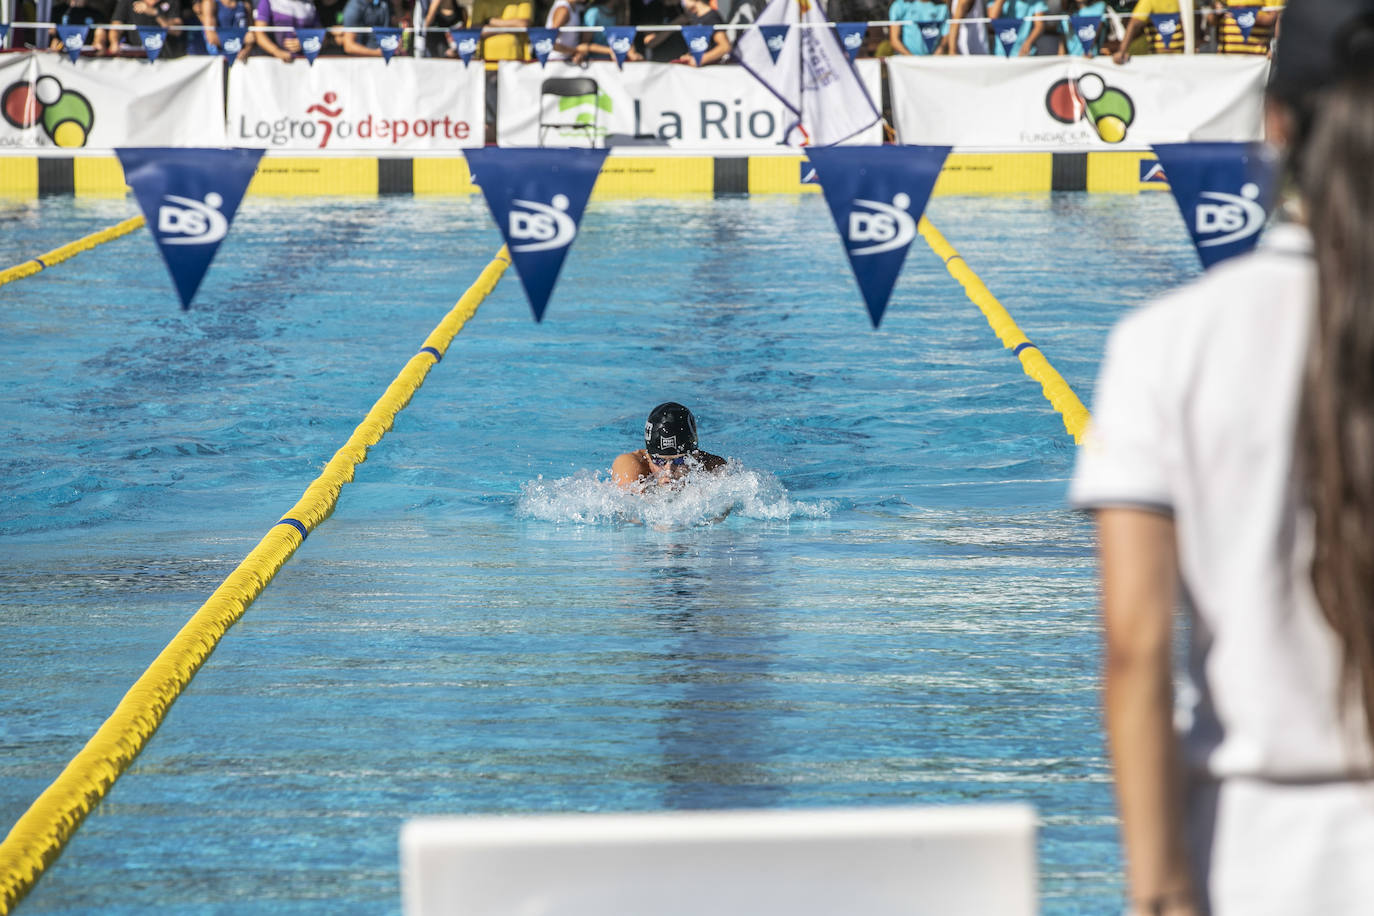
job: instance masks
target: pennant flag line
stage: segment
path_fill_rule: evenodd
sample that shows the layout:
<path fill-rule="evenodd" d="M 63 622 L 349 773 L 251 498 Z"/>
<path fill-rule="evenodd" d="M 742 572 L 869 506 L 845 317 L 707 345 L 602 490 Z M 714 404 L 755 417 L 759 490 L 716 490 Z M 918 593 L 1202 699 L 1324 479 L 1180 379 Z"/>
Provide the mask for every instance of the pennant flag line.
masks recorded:
<path fill-rule="evenodd" d="M 238 54 L 243 50 L 244 42 L 248 30 L 241 27 L 225 27 L 218 29 L 218 36 L 220 40 L 221 52 L 225 58 L 228 66 L 232 67 Z"/>
<path fill-rule="evenodd" d="M 815 167 L 825 197 L 867 307 L 874 329 L 880 324 L 922 214 L 951 147 L 911 146 L 868 147 L 853 146 L 810 149 L 806 153 Z"/>
<path fill-rule="evenodd" d="M 844 22 L 836 24 L 837 34 L 851 64 L 856 59 L 859 52 L 862 48 L 868 26 L 866 22 Z"/>
<path fill-rule="evenodd" d="M 1095 53 L 1102 16 L 1070 16 L 1069 21 L 1071 31 L 1078 39 L 1086 55 L 1091 56 Z"/>
<path fill-rule="evenodd" d="M 710 50 L 714 30 L 712 26 L 692 25 L 682 26 L 681 33 L 690 54 L 697 65 L 701 64 L 703 55 Z"/>
<path fill-rule="evenodd" d="M 57 25 L 55 29 L 63 46 L 72 63 L 77 61 L 86 45 L 89 35 L 90 27 L 83 24 L 75 26 L 69 25 Z"/>
<path fill-rule="evenodd" d="M 1232 17 L 1241 33 L 1243 41 L 1248 41 L 1251 33 L 1257 23 L 1257 16 L 1263 7 L 1257 6 L 1246 6 L 1242 7 L 1229 7 L 1226 12 Z"/>
<path fill-rule="evenodd" d="M 1003 50 L 1003 56 L 1011 56 L 1011 51 L 1019 39 L 1020 35 L 1021 20 L 1016 18 L 1003 17 L 992 20 L 992 27 L 996 38 Z"/>
<path fill-rule="evenodd" d="M 232 222 L 264 150 L 256 149 L 121 148 L 116 150 L 128 182 L 167 265 L 184 310 L 188 308 Z"/>
<path fill-rule="evenodd" d="M 540 27 L 528 29 L 528 37 L 530 46 L 541 67 L 545 66 L 549 57 L 553 50 L 557 32 L 553 29 Z"/>
<path fill-rule="evenodd" d="M 153 27 L 137 26 L 137 32 L 148 61 L 151 63 L 156 61 L 164 46 L 167 32 L 163 27 Z"/>
<path fill-rule="evenodd" d="M 608 44 L 611 50 L 618 68 L 623 69 L 623 64 L 632 48 L 637 29 L 633 26 L 612 26 L 604 29 Z"/>
<path fill-rule="evenodd" d="M 774 24 L 758 26 L 773 62 L 775 63 L 784 46 L 788 31 L 792 28 L 789 24 Z"/>
<path fill-rule="evenodd" d="M 325 30 L 321 28 L 299 28 L 295 30 L 301 47 L 301 52 L 312 67 L 315 60 L 323 49 Z"/>
<path fill-rule="evenodd" d="M 746 29 L 735 43 L 733 58 L 781 101 L 797 120 L 787 128 L 786 142 L 793 145 L 830 146 L 851 138 L 878 123 L 881 117 L 850 59 L 837 30 L 831 29 L 819 4 L 806 0 L 771 0 L 755 21 L 759 28 Z M 798 24 L 809 26 L 787 30 L 782 49 L 775 57 L 765 43 L 764 26 Z"/>
<path fill-rule="evenodd" d="M 1204 268 L 1254 249 L 1276 199 L 1278 166 L 1274 151 L 1264 143 L 1217 143 L 1155 144 L 1154 148 Z"/>
<path fill-rule="evenodd" d="M 933 54 L 936 46 L 941 37 L 942 27 L 942 23 L 938 21 L 926 21 L 917 23 L 918 29 L 926 48 L 927 54 Z"/>
<path fill-rule="evenodd" d="M 1171 14 L 1152 14 L 1150 18 L 1161 41 L 1165 50 L 1169 50 L 1174 37 L 1181 28 L 1181 21 L 1177 13 Z"/>
<path fill-rule="evenodd" d="M 480 37 L 480 31 L 471 29 L 450 29 L 450 36 L 454 44 L 456 52 L 466 68 L 477 51 Z"/>
<path fill-rule="evenodd" d="M 464 150 L 474 182 L 478 183 L 507 245 L 512 260 L 537 322 L 541 321 L 562 266 L 575 237 L 589 197 L 608 151 L 604 149 L 514 148 L 481 148 Z"/>
<path fill-rule="evenodd" d="M 373 34 L 377 38 L 379 50 L 385 63 L 389 65 L 390 60 L 401 47 L 402 29 L 393 27 L 373 27 Z"/>

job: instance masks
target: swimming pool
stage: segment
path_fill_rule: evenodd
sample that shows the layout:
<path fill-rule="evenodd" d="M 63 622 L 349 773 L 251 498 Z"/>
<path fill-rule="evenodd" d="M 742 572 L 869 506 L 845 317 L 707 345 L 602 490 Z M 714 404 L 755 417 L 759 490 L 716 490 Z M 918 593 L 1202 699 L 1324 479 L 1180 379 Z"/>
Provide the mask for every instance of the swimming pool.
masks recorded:
<path fill-rule="evenodd" d="M 592 203 L 542 326 L 533 324 L 515 276 L 506 276 L 317 530 L 216 650 L 145 750 L 22 904 L 22 912 L 373 913 L 398 911 L 396 832 L 406 817 L 436 813 L 1031 801 L 1041 814 L 1041 892 L 1044 913 L 1103 913 L 1120 902 L 1120 860 L 1097 711 L 1097 648 L 1090 530 L 1062 504 L 1074 448 L 1058 418 L 922 242 L 914 244 L 881 331 L 872 331 L 822 201 L 812 196 Z M 144 230 L 4 289 L 0 560 L 0 823 L 11 824 L 83 744 L 157 652 L 302 491 L 501 243 L 479 198 L 246 202 L 191 312 L 183 313 Z M 1062 194 L 1020 198 L 934 198 L 927 213 L 1086 402 L 1107 328 L 1122 311 L 1198 270 L 1171 199 Z M 671 398 L 697 411 L 703 447 L 739 460 L 733 491 L 707 493 L 636 525 L 591 474 L 637 443 L 648 408 Z M 0 265 L 13 264 L 130 215 L 132 202 L 49 199 L 0 206 Z M 721 523 L 698 524 L 724 500 L 740 507 Z"/>

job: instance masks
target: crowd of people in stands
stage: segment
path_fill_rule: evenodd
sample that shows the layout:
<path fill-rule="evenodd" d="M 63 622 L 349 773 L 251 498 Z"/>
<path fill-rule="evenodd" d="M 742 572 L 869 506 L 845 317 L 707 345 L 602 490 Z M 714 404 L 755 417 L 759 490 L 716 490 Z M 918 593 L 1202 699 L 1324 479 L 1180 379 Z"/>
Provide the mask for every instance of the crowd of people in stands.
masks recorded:
<path fill-rule="evenodd" d="M 402 53 L 414 53 L 417 42 L 427 57 L 457 57 L 451 29 L 482 29 L 479 57 L 485 60 L 531 59 L 528 40 L 519 30 L 538 25 L 560 29 L 552 58 L 576 62 L 613 56 L 603 34 L 586 29 L 614 25 L 748 25 L 767 0 L 320 0 L 59 0 L 50 14 L 55 23 L 91 26 L 88 53 L 99 55 L 142 54 L 136 31 L 104 28 L 108 25 L 155 26 L 169 30 L 162 57 L 213 52 L 218 46 L 218 30 L 236 27 L 323 28 L 329 30 L 321 53 L 376 57 L 382 53 L 372 32 L 337 28 L 398 27 L 406 29 Z M 880 23 L 869 28 L 862 56 L 980 54 L 1007 56 L 1050 55 L 1110 55 L 1121 64 L 1137 53 L 1182 53 L 1182 37 L 1159 35 L 1153 17 L 1179 13 L 1178 0 L 890 0 L 822 0 L 831 21 Z M 1254 11 L 1259 0 L 1214 0 L 1214 5 L 1197 4 L 1196 51 L 1267 55 L 1276 32 L 1282 0 L 1263 0 L 1265 10 Z M 677 31 L 641 31 L 628 58 L 697 64 Z M 287 61 L 302 53 L 298 39 L 289 31 L 250 31 L 239 57 L 262 53 Z M 1067 16 L 1104 16 L 1100 37 L 1087 48 L 1070 26 Z M 1017 39 L 1009 44 L 993 36 L 989 21 L 1003 17 L 1019 20 Z M 721 30 L 701 65 L 729 60 L 729 33 Z M 18 19 L 34 20 L 33 0 L 22 0 Z M 1254 16 L 1246 32 L 1237 24 L 1242 15 Z"/>

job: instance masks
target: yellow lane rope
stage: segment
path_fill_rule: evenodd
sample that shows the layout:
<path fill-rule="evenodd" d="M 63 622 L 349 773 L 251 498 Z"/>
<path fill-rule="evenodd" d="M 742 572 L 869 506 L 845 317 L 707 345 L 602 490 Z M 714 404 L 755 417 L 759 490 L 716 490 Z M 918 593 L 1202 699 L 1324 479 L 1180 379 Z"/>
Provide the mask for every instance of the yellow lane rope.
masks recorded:
<path fill-rule="evenodd" d="M 357 464 L 365 460 L 369 447 L 380 441 L 459 332 L 500 279 L 510 262 L 504 246 L 414 355 L 286 517 L 274 526 L 140 676 L 98 731 L 18 821 L 0 846 L 0 914 L 8 914 L 33 886 L 47 866 L 57 858 L 76 829 L 151 738 L 172 704 L 215 648 L 222 636 L 242 615 L 304 540 L 305 536 L 332 513 L 343 485 L 351 481 Z"/>
<path fill-rule="evenodd" d="M 928 219 L 923 216 L 917 228 L 932 249 L 944 262 L 948 271 L 963 287 L 968 297 L 981 311 L 1005 347 L 1018 357 L 1026 374 L 1041 385 L 1043 394 L 1062 417 L 1067 432 L 1080 444 L 1090 419 L 1089 411 L 1036 345 L 1031 342 L 979 277 Z"/>
<path fill-rule="evenodd" d="M 103 243 L 120 237 L 136 230 L 146 224 L 143 215 L 138 215 L 115 225 L 65 245 L 25 262 L 0 271 L 0 286 L 32 275 Z"/>

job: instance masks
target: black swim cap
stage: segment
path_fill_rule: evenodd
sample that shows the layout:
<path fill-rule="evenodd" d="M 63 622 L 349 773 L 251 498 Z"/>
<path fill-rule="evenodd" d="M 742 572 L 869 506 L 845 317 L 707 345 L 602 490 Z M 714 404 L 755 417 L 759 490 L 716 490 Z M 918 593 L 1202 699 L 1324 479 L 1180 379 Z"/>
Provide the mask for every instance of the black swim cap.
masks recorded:
<path fill-rule="evenodd" d="M 650 455 L 683 455 L 695 450 L 697 446 L 696 421 L 690 410 L 677 402 L 667 402 L 655 407 L 650 413 L 645 425 L 645 447 Z"/>
<path fill-rule="evenodd" d="M 1282 13 L 1268 88 L 1271 94 L 1297 108 L 1304 107 L 1313 94 L 1332 85 L 1361 76 L 1374 77 L 1374 0 L 1292 0 Z"/>

